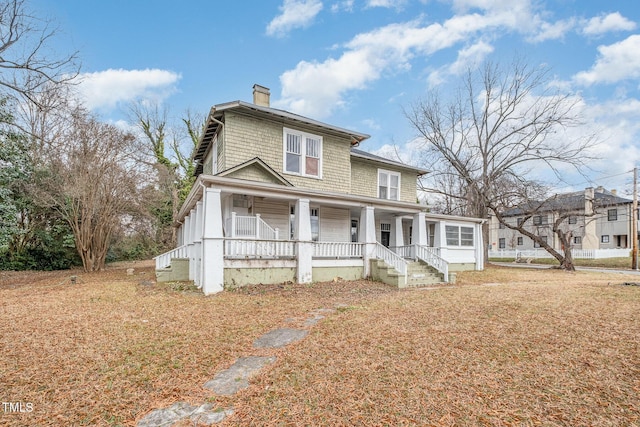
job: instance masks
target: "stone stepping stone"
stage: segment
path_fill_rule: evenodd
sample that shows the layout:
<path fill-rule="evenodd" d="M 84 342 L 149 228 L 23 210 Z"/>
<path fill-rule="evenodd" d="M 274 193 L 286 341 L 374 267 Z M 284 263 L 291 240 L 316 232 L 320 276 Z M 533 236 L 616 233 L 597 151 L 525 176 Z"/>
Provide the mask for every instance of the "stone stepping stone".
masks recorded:
<path fill-rule="evenodd" d="M 137 427 L 161 427 L 170 426 L 177 422 L 188 418 L 194 423 L 201 425 L 210 425 L 221 422 L 225 418 L 233 413 L 232 409 L 224 410 L 213 410 L 213 404 L 193 405 L 193 406 L 186 402 L 178 402 L 167 408 L 154 410 L 148 414 L 137 423 Z"/>
<path fill-rule="evenodd" d="M 269 332 L 254 341 L 254 347 L 259 348 L 279 348 L 300 340 L 307 336 L 308 331 L 299 329 L 285 328 L 281 328 Z"/>
<path fill-rule="evenodd" d="M 276 360 L 275 356 L 268 357 L 252 356 L 238 358 L 234 364 L 229 368 L 220 372 L 211 380 L 204 384 L 204 388 L 211 390 L 219 395 L 232 395 L 243 389 L 247 388 L 249 385 L 248 379 L 254 374 L 266 365 L 272 363 Z"/>

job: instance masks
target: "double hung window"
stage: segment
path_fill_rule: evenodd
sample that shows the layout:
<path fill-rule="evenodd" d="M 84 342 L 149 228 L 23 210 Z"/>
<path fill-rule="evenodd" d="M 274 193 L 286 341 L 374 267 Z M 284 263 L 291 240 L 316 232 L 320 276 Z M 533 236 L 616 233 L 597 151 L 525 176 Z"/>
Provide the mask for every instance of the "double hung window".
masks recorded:
<path fill-rule="evenodd" d="M 287 173 L 316 178 L 322 178 L 322 137 L 295 130 L 284 128 L 284 150 L 285 154 L 284 163 L 284 171 Z"/>
<path fill-rule="evenodd" d="M 378 198 L 392 200 L 400 200 L 400 173 L 378 169 Z"/>

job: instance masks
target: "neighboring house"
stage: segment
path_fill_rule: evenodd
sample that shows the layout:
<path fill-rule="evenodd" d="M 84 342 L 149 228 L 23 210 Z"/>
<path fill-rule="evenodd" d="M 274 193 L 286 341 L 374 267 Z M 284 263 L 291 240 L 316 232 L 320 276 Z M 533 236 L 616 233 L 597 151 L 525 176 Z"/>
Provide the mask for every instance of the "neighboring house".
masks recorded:
<path fill-rule="evenodd" d="M 483 268 L 482 220 L 430 214 L 425 206 L 417 203 L 417 180 L 424 170 L 367 153 L 356 148 L 370 136 L 269 107 L 269 89 L 254 85 L 254 103 L 238 101 L 215 105 L 211 110 L 195 155 L 197 181 L 177 216 L 178 248 L 156 258 L 158 280 L 193 280 L 207 294 L 242 285 L 290 282 L 304 283 L 342 278 L 348 280 L 370 277 L 400 286 L 417 286 L 434 281 L 449 281 L 451 271 Z"/>
<path fill-rule="evenodd" d="M 601 187 L 595 189 L 590 187 L 580 192 L 559 194 L 535 213 L 525 224 L 526 229 L 541 237 L 556 250 L 562 249 L 558 238 L 552 230 L 553 223 L 559 216 L 559 212 L 572 213 L 564 222 L 564 229 L 573 231 L 572 247 L 576 249 L 598 249 L 631 248 L 631 235 L 632 201 L 618 196 L 615 190 L 609 191 Z M 490 236 L 491 250 L 510 249 L 528 250 L 540 247 L 532 239 L 499 223 L 493 216 L 490 223 Z M 521 209 L 511 209 L 502 214 L 509 224 L 517 225 L 523 221 L 526 212 Z"/>

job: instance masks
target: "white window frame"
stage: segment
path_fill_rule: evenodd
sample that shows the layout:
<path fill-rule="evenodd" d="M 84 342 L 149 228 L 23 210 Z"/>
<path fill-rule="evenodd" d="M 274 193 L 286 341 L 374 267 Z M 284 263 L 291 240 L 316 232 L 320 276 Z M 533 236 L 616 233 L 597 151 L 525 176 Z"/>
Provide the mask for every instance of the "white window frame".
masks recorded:
<path fill-rule="evenodd" d="M 475 245 L 475 238 L 474 227 L 456 224 L 445 224 L 445 239 L 447 246 L 451 246 L 469 248 L 473 248 Z M 455 236 L 453 235 L 455 232 Z"/>
<path fill-rule="evenodd" d="M 377 197 L 387 200 L 392 200 L 401 201 L 401 173 L 382 169 L 378 169 L 377 178 Z M 397 187 L 396 198 L 391 198 L 391 189 L 394 187 L 391 187 L 391 180 L 392 176 L 397 178 Z M 386 190 L 386 197 L 382 197 L 380 193 L 381 181 L 381 175 L 387 175 L 385 186 Z"/>
<path fill-rule="evenodd" d="M 283 128 L 283 172 L 287 174 L 307 177 L 317 179 L 322 179 L 323 159 L 323 140 L 322 136 L 288 128 Z M 287 170 L 287 154 L 294 154 L 300 156 L 299 163 L 299 172 Z M 300 137 L 300 142 L 299 153 L 288 150 L 288 135 L 294 135 Z M 306 169 L 307 161 L 306 163 L 307 157 L 318 159 L 318 175 L 309 174 Z M 310 140 L 318 140 L 317 153 L 311 153 L 308 146 Z"/>

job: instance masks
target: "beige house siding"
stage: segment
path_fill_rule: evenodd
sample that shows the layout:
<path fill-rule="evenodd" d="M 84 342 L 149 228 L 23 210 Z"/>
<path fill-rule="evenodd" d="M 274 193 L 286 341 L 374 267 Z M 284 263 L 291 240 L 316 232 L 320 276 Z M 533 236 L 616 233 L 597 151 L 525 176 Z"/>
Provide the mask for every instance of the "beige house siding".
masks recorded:
<path fill-rule="evenodd" d="M 336 242 L 351 242 L 351 215 L 349 210 L 329 207 L 321 207 L 319 211 L 320 232 L 319 241 Z"/>
<path fill-rule="evenodd" d="M 266 171 L 261 167 L 257 165 L 253 164 L 228 174 L 227 177 L 253 181 L 274 183 L 277 184 L 283 184 L 279 179 L 272 174 Z"/>
<path fill-rule="evenodd" d="M 416 172 L 410 172 L 405 170 L 395 169 L 390 165 L 381 165 L 352 157 L 351 172 L 352 194 L 373 197 L 378 197 L 378 170 L 381 169 L 401 173 L 400 182 L 400 200 L 406 202 L 416 202 L 417 198 L 417 177 Z"/>
<path fill-rule="evenodd" d="M 255 198 L 253 206 L 253 210 L 254 214 L 260 214 L 262 219 L 273 228 L 278 228 L 280 239 L 288 240 L 290 236 L 290 206 L 288 202 L 270 200 L 266 200 L 259 198 Z"/>
<path fill-rule="evenodd" d="M 242 114 L 232 113 L 227 113 L 225 119 L 225 126 L 224 130 L 225 138 L 222 170 L 228 169 L 255 157 L 259 157 L 277 172 L 281 174 L 296 187 L 338 192 L 349 193 L 351 188 L 351 182 L 345 176 L 349 177 L 351 168 L 350 159 L 350 141 L 346 138 L 339 138 L 331 135 L 327 135 L 302 127 L 285 124 L 263 119 L 253 118 Z M 283 163 L 283 130 L 285 126 L 292 129 L 297 129 L 323 137 L 322 148 L 322 179 L 309 178 L 285 173 Z"/>
<path fill-rule="evenodd" d="M 402 171 L 401 176 L 401 201 L 417 203 L 417 175 L 415 171 L 413 172 Z"/>
<path fill-rule="evenodd" d="M 362 161 L 356 158 L 352 158 L 351 169 L 351 194 L 372 197 L 377 197 L 377 167 L 370 163 Z"/>

